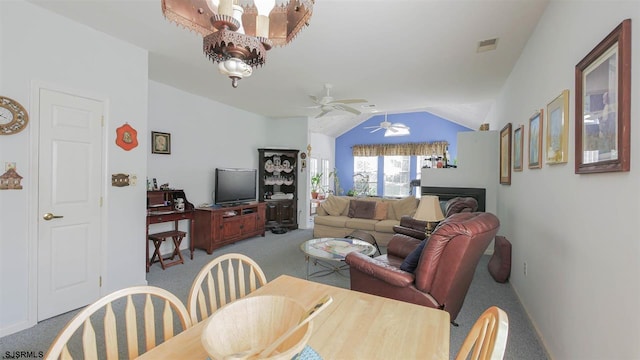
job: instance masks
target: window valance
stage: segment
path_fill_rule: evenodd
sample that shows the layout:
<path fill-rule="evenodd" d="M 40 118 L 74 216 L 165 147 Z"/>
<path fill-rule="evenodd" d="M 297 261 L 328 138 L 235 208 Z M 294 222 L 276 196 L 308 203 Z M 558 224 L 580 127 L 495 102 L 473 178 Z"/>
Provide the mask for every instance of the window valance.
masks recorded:
<path fill-rule="evenodd" d="M 353 156 L 411 156 L 415 155 L 420 156 L 425 156 L 434 154 L 443 155 L 449 143 L 445 141 L 436 141 L 438 142 L 422 143 L 388 144 L 354 145 L 352 148 Z"/>

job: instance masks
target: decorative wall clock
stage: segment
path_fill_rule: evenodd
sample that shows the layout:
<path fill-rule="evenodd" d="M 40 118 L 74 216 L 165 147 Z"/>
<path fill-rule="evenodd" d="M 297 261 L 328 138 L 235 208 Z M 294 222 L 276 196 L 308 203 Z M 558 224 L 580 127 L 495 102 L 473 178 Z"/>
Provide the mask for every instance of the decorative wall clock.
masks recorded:
<path fill-rule="evenodd" d="M 20 103 L 10 98 L 0 96 L 0 135 L 8 135 L 15 134 L 23 130 L 27 125 L 29 118 L 26 110 Z"/>

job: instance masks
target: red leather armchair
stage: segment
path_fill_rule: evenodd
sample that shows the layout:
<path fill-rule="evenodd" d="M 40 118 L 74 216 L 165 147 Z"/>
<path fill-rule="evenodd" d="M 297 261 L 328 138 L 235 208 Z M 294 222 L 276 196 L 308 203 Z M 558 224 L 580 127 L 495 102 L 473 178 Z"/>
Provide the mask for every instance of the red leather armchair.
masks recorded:
<path fill-rule="evenodd" d="M 456 197 L 447 201 L 445 205 L 445 218 L 450 216 L 453 214 L 463 212 L 473 212 L 477 211 L 478 207 L 478 203 L 476 199 L 472 197 Z"/>
<path fill-rule="evenodd" d="M 453 324 L 462 306 L 480 258 L 499 229 L 499 219 L 491 213 L 471 213 L 467 212 L 452 215 L 441 222 L 428 239 L 414 273 L 407 272 L 400 269 L 403 260 L 420 244 L 420 240 L 401 234 L 395 234 L 388 245 L 387 254 L 372 258 L 356 252 L 349 253 L 345 260 L 350 267 L 351 289 L 380 296 L 445 310 L 449 313 Z"/>
<path fill-rule="evenodd" d="M 394 225 L 393 228 L 394 232 L 397 233 L 407 235 L 417 239 L 421 240 L 426 238 L 426 231 L 427 223 L 428 222 L 416 219 L 408 215 L 405 215 L 401 217 L 399 225 Z"/>
<path fill-rule="evenodd" d="M 394 225 L 393 229 L 395 233 L 404 234 L 421 240 L 427 237 L 426 232 L 427 222 L 412 218 L 411 216 L 406 215 L 401 217 L 399 225 Z M 478 203 L 476 199 L 472 197 L 456 197 L 446 201 L 444 212 L 445 218 L 457 213 L 464 212 L 475 212 L 478 207 Z"/>

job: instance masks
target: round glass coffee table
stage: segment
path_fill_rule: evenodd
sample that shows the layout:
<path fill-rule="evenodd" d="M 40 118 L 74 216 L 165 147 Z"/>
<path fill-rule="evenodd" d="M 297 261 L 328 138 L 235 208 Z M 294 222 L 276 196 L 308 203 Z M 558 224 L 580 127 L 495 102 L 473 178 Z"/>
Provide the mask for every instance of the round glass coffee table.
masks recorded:
<path fill-rule="evenodd" d="M 365 241 L 347 238 L 319 238 L 306 241 L 301 244 L 300 248 L 305 255 L 305 259 L 307 267 L 306 278 L 317 276 L 325 276 L 334 273 L 334 272 L 344 276 L 340 270 L 347 270 L 349 266 L 344 263 L 346 255 L 351 252 L 356 251 L 368 256 L 375 254 L 377 250 L 375 246 Z M 310 274 L 310 259 L 313 259 L 314 265 L 324 268 Z"/>

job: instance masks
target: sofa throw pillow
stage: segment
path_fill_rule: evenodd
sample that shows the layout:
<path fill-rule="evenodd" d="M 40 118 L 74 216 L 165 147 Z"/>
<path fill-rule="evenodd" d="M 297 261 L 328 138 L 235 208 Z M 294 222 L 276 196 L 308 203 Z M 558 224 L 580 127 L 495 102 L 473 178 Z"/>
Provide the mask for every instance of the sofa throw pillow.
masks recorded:
<path fill-rule="evenodd" d="M 338 197 L 331 194 L 325 201 L 321 203 L 322 208 L 331 216 L 340 216 L 346 209 L 349 204 L 349 199 Z"/>
<path fill-rule="evenodd" d="M 348 216 L 352 218 L 356 218 L 373 219 L 375 215 L 376 201 L 355 200 L 351 200 L 349 205 L 349 209 Z"/>
<path fill-rule="evenodd" d="M 407 215 L 412 216 L 414 215 L 417 209 L 418 201 L 415 197 L 409 196 L 408 197 L 401 199 L 397 201 L 393 202 L 393 206 L 396 220 L 400 220 L 403 215 Z"/>
<path fill-rule="evenodd" d="M 377 220 L 383 220 L 387 219 L 388 205 L 390 204 L 383 202 L 376 202 L 375 212 L 374 219 Z"/>
<path fill-rule="evenodd" d="M 418 246 L 418 247 L 405 258 L 400 267 L 400 269 L 407 272 L 414 273 L 416 269 L 420 259 L 422 252 L 428 241 L 428 239 L 424 239 Z"/>

